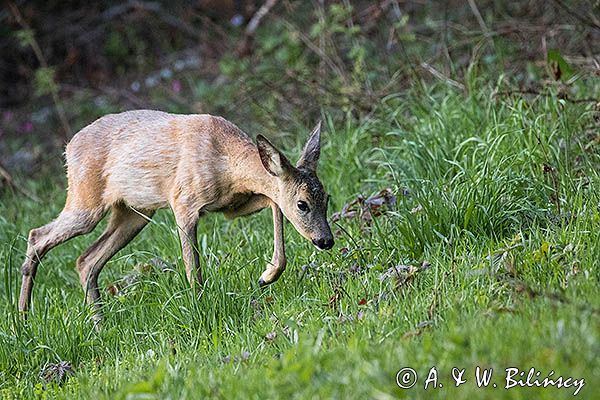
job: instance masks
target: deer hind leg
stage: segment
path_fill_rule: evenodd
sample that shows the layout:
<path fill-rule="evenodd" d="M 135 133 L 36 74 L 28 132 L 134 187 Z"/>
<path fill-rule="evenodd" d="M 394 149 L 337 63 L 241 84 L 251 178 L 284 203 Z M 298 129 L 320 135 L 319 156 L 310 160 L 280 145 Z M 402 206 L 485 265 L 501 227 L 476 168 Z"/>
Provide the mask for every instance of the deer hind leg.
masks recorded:
<path fill-rule="evenodd" d="M 53 248 L 66 241 L 76 236 L 88 233 L 92 230 L 103 217 L 104 212 L 101 208 L 90 210 L 81 210 L 65 208 L 55 220 L 41 227 L 33 229 L 29 233 L 27 250 L 25 260 L 21 268 L 22 274 L 22 283 L 19 301 L 19 310 L 25 318 L 30 305 L 32 288 L 38 265 L 45 254 Z"/>
<path fill-rule="evenodd" d="M 199 292 L 203 284 L 197 240 L 197 227 L 198 219 L 202 214 L 197 208 L 188 206 L 183 204 L 173 203 L 171 207 L 174 213 L 180 240 L 182 252 L 182 257 L 185 265 L 187 278 L 190 285 L 193 289 Z"/>
<path fill-rule="evenodd" d="M 102 234 L 77 260 L 77 268 L 82 286 L 86 294 L 87 303 L 94 307 L 93 319 L 97 323 L 101 320 L 100 309 L 100 294 L 98 286 L 98 277 L 106 262 L 125 246 L 146 226 L 154 212 L 137 212 L 124 205 L 120 204 L 112 207 L 111 216 L 107 228 Z"/>

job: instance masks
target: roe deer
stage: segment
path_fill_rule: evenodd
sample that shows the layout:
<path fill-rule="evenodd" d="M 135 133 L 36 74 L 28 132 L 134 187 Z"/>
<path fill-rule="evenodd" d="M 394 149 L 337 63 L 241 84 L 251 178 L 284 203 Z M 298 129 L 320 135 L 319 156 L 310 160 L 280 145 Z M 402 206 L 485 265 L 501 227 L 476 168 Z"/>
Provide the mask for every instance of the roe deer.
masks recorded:
<path fill-rule="evenodd" d="M 320 155 L 320 121 L 310 136 L 296 167 L 263 136 L 258 135 L 256 147 L 244 132 L 223 118 L 209 115 L 177 115 L 158 111 L 140 110 L 108 115 L 100 118 L 77 133 L 65 148 L 68 185 L 66 204 L 58 217 L 48 224 L 30 231 L 25 262 L 22 266 L 22 284 L 18 308 L 25 317 L 29 306 L 34 278 L 41 259 L 52 248 L 78 235 L 90 233 L 110 208 L 111 216 L 106 230 L 75 262 L 88 303 L 94 306 L 94 320 L 100 320 L 98 276 L 106 262 L 136 236 L 148 222 L 156 210 L 168 206 L 173 210 L 178 229 L 187 278 L 192 286 L 202 284 L 196 235 L 197 219 L 206 212 L 223 212 L 228 219 L 250 214 L 267 207 L 272 209 L 274 229 L 274 249 L 272 260 L 260 277 L 259 284 L 263 286 L 276 281 L 286 267 L 283 226 L 283 214 L 299 233 L 320 249 L 331 249 L 334 241 L 326 216 L 328 197 L 316 174 L 317 163 Z"/>

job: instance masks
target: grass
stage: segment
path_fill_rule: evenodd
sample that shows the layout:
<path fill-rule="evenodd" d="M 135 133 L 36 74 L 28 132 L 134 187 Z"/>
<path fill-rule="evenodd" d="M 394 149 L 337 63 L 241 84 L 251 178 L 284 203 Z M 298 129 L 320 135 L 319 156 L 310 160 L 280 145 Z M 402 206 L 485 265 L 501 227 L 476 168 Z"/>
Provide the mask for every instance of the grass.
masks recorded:
<path fill-rule="evenodd" d="M 26 233 L 56 216 L 64 201 L 64 179 L 57 176 L 30 183 L 31 188 L 44 202 L 39 205 L 6 192 L 0 199 L 0 298 L 0 393 L 3 398 L 381 398 L 536 398 L 571 398 L 576 388 L 532 387 L 504 389 L 504 368 L 537 369 L 541 380 L 550 373 L 586 379 L 579 398 L 593 398 L 600 382 L 600 298 L 599 168 L 596 115 L 591 105 L 567 102 L 554 95 L 521 98 L 495 96 L 497 88 L 479 81 L 477 90 L 465 95 L 439 85 L 384 99 L 373 117 L 358 124 L 350 118 L 334 123 L 327 117 L 320 174 L 337 210 L 360 194 L 372 194 L 388 186 L 397 194 L 396 204 L 368 222 L 359 216 L 335 222 L 336 246 L 332 252 L 318 252 L 287 225 L 288 270 L 276 284 L 262 291 L 256 282 L 271 254 L 271 227 L 269 212 L 231 222 L 215 214 L 201 220 L 199 234 L 206 285 L 202 296 L 196 300 L 186 283 L 172 215 L 163 210 L 137 239 L 109 262 L 101 276 L 101 286 L 121 285 L 116 297 L 104 291 L 105 328 L 98 334 L 93 329 L 74 267 L 75 260 L 102 228 L 53 250 L 43 261 L 35 284 L 33 312 L 27 324 L 20 321 L 16 308 Z M 396 372 L 407 366 L 419 373 L 418 385 L 405 391 L 396 385 Z M 478 388 L 473 378 L 476 366 L 495 369 L 492 381 L 499 387 Z M 63 379 L 42 376 L 45 367 L 66 360 L 74 372 Z M 425 378 L 434 365 L 444 387 L 424 389 Z M 465 368 L 466 383 L 455 388 L 450 375 L 453 367 Z M 584 93 L 598 94 L 598 81 L 586 81 L 577 86 Z"/>

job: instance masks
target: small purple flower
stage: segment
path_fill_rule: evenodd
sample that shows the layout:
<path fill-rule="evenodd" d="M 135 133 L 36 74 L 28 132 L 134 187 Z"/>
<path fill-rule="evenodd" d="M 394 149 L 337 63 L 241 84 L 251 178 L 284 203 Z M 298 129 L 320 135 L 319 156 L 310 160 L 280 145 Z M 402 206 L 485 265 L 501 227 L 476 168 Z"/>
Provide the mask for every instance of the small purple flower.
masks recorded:
<path fill-rule="evenodd" d="M 182 86 L 181 81 L 177 80 L 173 80 L 171 86 L 173 91 L 178 94 L 181 92 L 182 88 Z"/>
<path fill-rule="evenodd" d="M 22 133 L 30 133 L 32 132 L 34 127 L 32 122 L 30 121 L 26 121 L 21 124 L 20 129 Z"/>

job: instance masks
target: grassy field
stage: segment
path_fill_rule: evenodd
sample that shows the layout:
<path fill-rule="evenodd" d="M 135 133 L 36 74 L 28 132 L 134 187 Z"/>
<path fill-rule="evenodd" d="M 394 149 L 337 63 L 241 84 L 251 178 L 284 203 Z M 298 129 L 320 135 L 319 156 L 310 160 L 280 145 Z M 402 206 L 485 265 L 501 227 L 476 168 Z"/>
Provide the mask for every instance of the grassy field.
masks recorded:
<path fill-rule="evenodd" d="M 256 282 L 272 252 L 272 231 L 269 211 L 231 222 L 216 214 L 200 220 L 199 234 L 206 288 L 197 300 L 186 283 L 174 221 L 169 211 L 160 211 L 150 226 L 106 266 L 100 280 L 103 288 L 105 323 L 101 333 L 94 332 L 75 269 L 75 260 L 103 228 L 103 223 L 90 235 L 73 240 L 49 253 L 40 267 L 34 290 L 34 308 L 28 323 L 21 322 L 16 308 L 27 231 L 53 219 L 63 206 L 65 179 L 57 173 L 28 185 L 43 201 L 39 204 L 6 192 L 0 200 L 0 394 L 2 398 L 287 398 L 534 398 L 543 399 L 572 398 L 577 388 L 505 387 L 505 368 L 536 369 L 540 380 L 549 375 L 586 379 L 577 398 L 594 398 L 600 385 L 600 248 L 598 111 L 593 104 L 568 102 L 549 92 L 546 96 L 497 95 L 505 89 L 501 84 L 471 82 L 466 93 L 439 84 L 383 99 L 374 115 L 358 124 L 351 118 L 333 123 L 326 114 L 320 176 L 332 197 L 331 212 L 338 211 L 362 194 L 367 197 L 389 187 L 395 196 L 377 210 L 373 201 L 355 203 L 356 213 L 335 222 L 336 246 L 331 252 L 318 252 L 287 224 L 288 269 L 278 283 L 261 290 Z M 395 381 L 398 370 L 412 367 L 420 377 L 414 387 L 402 390 Z M 578 96 L 599 95 L 598 79 L 576 82 Z M 476 387 L 475 367 L 495 370 L 489 387 Z M 426 378 L 435 365 L 441 387 L 424 389 Z M 456 388 L 451 374 L 453 367 L 464 369 L 465 383 Z M 295 158 L 307 132 L 298 132 L 298 145 L 286 153 Z M 61 380 L 59 362 L 66 371 Z"/>

